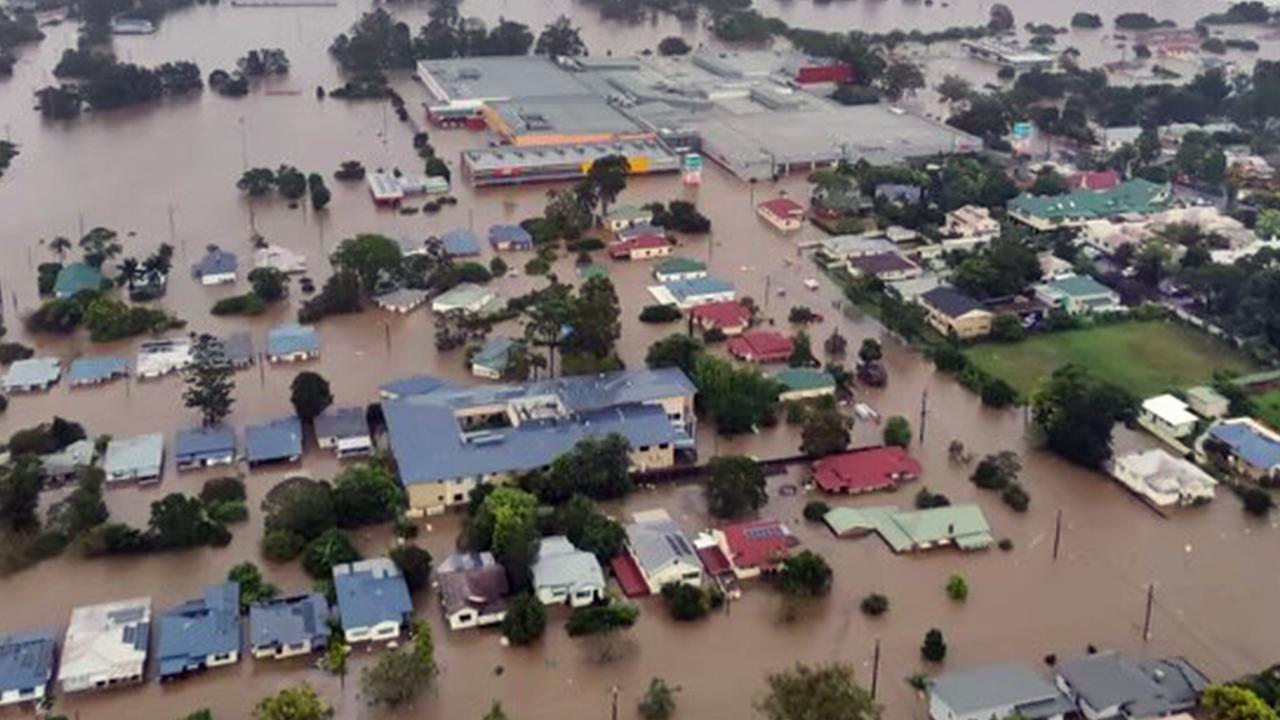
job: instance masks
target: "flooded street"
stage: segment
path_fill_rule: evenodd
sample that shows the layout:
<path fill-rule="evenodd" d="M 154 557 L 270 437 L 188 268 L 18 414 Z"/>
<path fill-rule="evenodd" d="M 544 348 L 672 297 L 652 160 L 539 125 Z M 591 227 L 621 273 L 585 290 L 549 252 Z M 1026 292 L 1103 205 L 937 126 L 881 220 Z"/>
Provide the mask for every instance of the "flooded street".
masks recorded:
<path fill-rule="evenodd" d="M 1107 480 L 1028 448 L 1021 410 L 995 412 L 866 320 L 844 317 L 832 307 L 840 292 L 824 278 L 817 293 L 803 288 L 806 277 L 821 277 L 795 245 L 822 235 L 812 227 L 784 240 L 755 217 L 753 203 L 782 190 L 807 195 L 803 176 L 748 187 L 711 165 L 700 188 L 684 188 L 674 176 L 632 179 L 622 203 L 693 199 L 715 224 L 711 236 L 683 239 L 679 254 L 708 261 L 712 275 L 732 282 L 782 328 L 791 305 L 807 304 L 827 317 L 809 331 L 816 349 L 837 325 L 855 349 L 865 336 L 884 339 L 890 384 L 862 395 L 884 415 L 902 414 L 916 424 L 927 392 L 927 439 L 912 450 L 925 466 L 922 484 L 957 501 L 981 504 L 997 538 L 1010 537 L 1014 550 L 894 556 L 879 539 L 841 540 L 800 517 L 807 495 L 782 496 L 778 488 L 801 477 L 773 478 L 767 514 L 786 520 L 806 546 L 824 554 L 835 569 L 834 592 L 791 623 L 782 623 L 778 594 L 754 582 L 727 614 L 693 625 L 675 625 L 658 600 L 645 600 L 625 658 L 602 666 L 563 632 L 564 611 L 553 611 L 545 639 L 532 649 L 503 649 L 495 631 L 448 633 L 428 591 L 416 598 L 417 612 L 435 628 L 440 689 L 395 717 L 478 719 L 495 698 L 518 720 L 609 717 L 610 687 L 618 685 L 625 718 L 653 675 L 680 687 L 677 718 L 746 717 L 767 673 L 798 661 L 850 661 L 869 685 L 874 642 L 883 643 L 879 693 L 889 719 L 924 718 L 926 708 L 903 679 L 921 669 L 918 646 L 929 627 L 942 628 L 950 648 L 946 667 L 1081 654 L 1089 643 L 1142 655 L 1183 654 L 1218 681 L 1273 663 L 1280 631 L 1273 619 L 1280 592 L 1273 570 L 1280 529 L 1244 515 L 1225 489 L 1214 504 L 1162 519 Z M 370 168 L 419 170 L 410 128 L 379 102 L 316 101 L 313 88 L 340 82 L 327 45 L 369 6 L 345 1 L 337 7 L 283 9 L 197 6 L 168 16 L 154 36 L 116 38 L 119 57 L 142 64 L 194 59 L 205 75 L 257 47 L 281 47 L 293 63 L 290 75 L 237 100 L 213 94 L 50 124 L 33 111 L 32 91 L 54 81 L 51 70 L 62 50 L 75 45 L 75 25 L 50 28 L 45 42 L 22 49 L 14 77 L 0 82 L 0 126 L 22 151 L 0 182 L 2 304 L 9 337 L 37 346 L 39 355 L 114 354 L 133 362 L 136 341 L 96 346 L 86 339 L 26 338 L 17 317 L 38 305 L 34 267 L 54 258 L 41 241 L 100 225 L 120 231 L 125 255 L 146 256 L 162 241 L 176 246 L 175 272 L 163 305 L 203 332 L 250 330 L 260 351 L 269 326 L 292 319 L 301 296 L 257 319 L 213 318 L 212 302 L 248 287 L 204 289 L 185 272 L 211 242 L 240 255 L 242 272 L 250 254 L 250 213 L 234 184 L 245 167 L 289 165 L 330 176 L 342 160 L 359 159 Z M 271 566 L 259 558 L 260 501 L 269 488 L 298 468 L 248 474 L 251 515 L 227 548 L 101 561 L 64 556 L 0 580 L 0 632 L 64 625 L 73 606 L 146 593 L 159 611 L 198 593 L 237 563 L 253 559 L 282 590 L 299 590 L 310 584 L 297 565 Z M 469 382 L 461 350 L 442 355 L 434 349 L 432 315 L 424 309 L 404 317 L 375 311 L 321 322 L 321 359 L 305 366 L 255 368 L 238 375 L 233 425 L 289 414 L 288 386 L 297 370 L 315 369 L 331 381 L 338 406 L 372 402 L 381 383 L 424 372 Z M 327 255 L 341 239 L 363 231 L 424 237 L 468 225 L 478 231 L 541 213 L 547 186 L 474 191 L 458 179 L 458 152 L 485 144 L 482 133 L 431 130 L 431 142 L 454 169 L 457 205 L 430 216 L 376 210 L 364 184 L 329 183 L 335 197 L 325 213 L 289 208 L 275 197 L 256 201 L 253 222 L 267 240 L 306 254 L 315 279 L 328 276 Z M 218 719 L 246 717 L 253 702 L 283 687 L 309 681 L 347 718 L 378 717 L 357 696 L 361 649 L 346 684 L 302 662 L 274 663 L 249 660 L 184 681 L 59 699 L 57 710 L 83 720 L 178 717 L 207 705 Z M 0 438 L 57 414 L 83 422 L 90 435 L 172 432 L 199 422 L 197 414 L 182 407 L 180 378 L 71 391 L 64 382 L 47 395 L 15 397 L 0 419 Z M 952 1 L 931 6 L 897 0 L 757 0 L 757 7 L 798 26 L 931 29 L 985 21 L 990 3 Z M 637 52 L 672 34 L 708 43 L 707 30 L 666 18 L 636 27 L 607 23 L 571 0 L 465 0 L 463 14 L 525 21 L 536 29 L 560 13 L 572 13 L 592 51 Z M 1011 448 L 1023 453 L 1030 512 L 1016 515 L 995 494 L 977 490 L 946 454 L 953 438 L 977 455 Z M 650 343 L 682 327 L 640 324 L 636 315 L 649 301 L 650 263 L 612 263 L 597 252 L 612 274 L 623 308 L 622 358 L 639 368 Z M 159 487 L 112 489 L 106 497 L 114 518 L 144 525 L 151 502 L 172 491 L 195 492 L 212 473 L 176 474 L 171 461 Z M 700 453 L 772 456 L 795 451 L 799 435 L 785 424 L 748 438 L 716 439 L 704 422 Z M 689 532 L 708 526 L 699 488 L 688 486 L 638 492 L 617 513 L 664 505 Z M 1214 3 L 1146 0 L 1123 5 L 1185 22 L 1209 11 Z M 459 519 L 434 517 L 420 540 L 438 560 L 451 551 Z M 1072 9 L 1043 0 L 1012 3 L 1019 19 L 1066 25 Z M 857 604 L 872 590 L 888 595 L 892 609 L 880 619 L 865 618 Z M 962 607 L 948 600 L 942 587 L 953 572 L 967 576 L 972 595 Z M 910 505 L 918 485 L 844 503 Z M 337 463 L 312 449 L 302 471 L 331 478 Z M 421 86 L 405 75 L 394 83 L 414 111 L 425 97 Z M 546 282 L 518 276 L 492 284 L 509 297 Z M 1149 583 L 1157 586 L 1152 639 L 1140 637 Z M 385 551 L 390 535 L 378 530 L 357 536 L 367 554 Z M 426 18 L 425 4 L 391 9 L 416 29 Z M 858 425 L 854 444 L 878 442 L 878 426 Z M 1060 558 L 1052 560 L 1055 517 L 1064 519 Z M 572 254 L 555 264 L 559 278 L 575 278 Z M 1121 432 L 1120 449 L 1146 445 L 1150 439 Z M 1078 7 L 1110 14 L 1115 4 L 1089 0 Z M 512 254 L 507 263 L 520 268 L 527 256 Z"/>

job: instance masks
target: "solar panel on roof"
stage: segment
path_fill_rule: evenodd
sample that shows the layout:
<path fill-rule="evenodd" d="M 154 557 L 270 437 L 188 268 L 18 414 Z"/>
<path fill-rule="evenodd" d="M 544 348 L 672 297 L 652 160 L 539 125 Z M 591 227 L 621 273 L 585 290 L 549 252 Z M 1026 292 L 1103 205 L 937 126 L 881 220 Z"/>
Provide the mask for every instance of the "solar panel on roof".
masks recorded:
<path fill-rule="evenodd" d="M 747 538 L 754 540 L 760 540 L 784 536 L 783 528 L 777 526 L 760 527 L 748 528 L 744 533 Z"/>

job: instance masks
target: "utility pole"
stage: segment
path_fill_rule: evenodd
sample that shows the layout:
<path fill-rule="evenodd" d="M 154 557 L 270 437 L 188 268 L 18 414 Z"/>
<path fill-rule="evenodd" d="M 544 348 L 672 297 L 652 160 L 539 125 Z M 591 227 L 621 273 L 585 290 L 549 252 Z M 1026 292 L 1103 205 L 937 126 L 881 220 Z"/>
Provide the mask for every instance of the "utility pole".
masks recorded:
<path fill-rule="evenodd" d="M 1053 560 L 1058 561 L 1061 535 L 1062 510 L 1059 509 L 1056 516 L 1054 541 L 1053 548 Z"/>
<path fill-rule="evenodd" d="M 874 647 L 873 663 L 871 683 L 870 693 L 873 700 L 876 698 L 877 694 L 881 644 L 877 637 Z"/>
<path fill-rule="evenodd" d="M 1143 631 L 1143 639 L 1144 643 L 1150 640 L 1150 627 L 1154 598 L 1154 582 L 1148 585 L 1148 590 Z"/>
<path fill-rule="evenodd" d="M 613 685 L 611 690 L 612 700 L 612 712 L 611 714 L 612 720 L 618 720 L 618 711 L 619 689 L 617 685 Z"/>
<path fill-rule="evenodd" d="M 926 387 L 922 394 L 919 429 L 919 443 L 923 446 L 926 436 L 927 410 L 928 406 L 928 391 Z"/>
<path fill-rule="evenodd" d="M 766 273 L 765 301 L 764 306 L 766 310 L 769 305 L 771 294 L 771 277 Z"/>

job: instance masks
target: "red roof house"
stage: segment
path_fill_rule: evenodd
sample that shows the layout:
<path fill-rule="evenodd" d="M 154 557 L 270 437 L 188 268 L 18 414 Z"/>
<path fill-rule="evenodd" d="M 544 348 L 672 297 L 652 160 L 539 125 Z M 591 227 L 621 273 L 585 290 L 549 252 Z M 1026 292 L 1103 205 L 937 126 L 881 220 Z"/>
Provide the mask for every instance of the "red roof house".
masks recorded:
<path fill-rule="evenodd" d="M 781 521 L 766 519 L 735 524 L 716 530 L 713 534 L 721 550 L 732 566 L 735 575 L 740 579 L 756 577 L 762 573 L 775 570 L 789 557 L 791 549 L 799 544 L 798 540 Z"/>
<path fill-rule="evenodd" d="M 722 301 L 697 306 L 688 310 L 689 314 L 693 319 L 703 330 L 718 329 L 728 336 L 740 335 L 749 327 L 752 315 L 750 310 L 740 302 L 734 301 Z"/>
<path fill-rule="evenodd" d="M 789 198 L 781 197 L 765 201 L 757 205 L 757 214 L 780 231 L 787 232 L 800 229 L 806 212 L 803 206 Z"/>
<path fill-rule="evenodd" d="M 1072 189 L 1105 190 L 1114 188 L 1121 183 L 1121 177 L 1119 173 L 1113 170 L 1105 171 L 1079 172 L 1071 174 L 1067 178 L 1068 183 Z"/>
<path fill-rule="evenodd" d="M 828 456 L 813 464 L 813 478 L 817 485 L 826 492 L 856 494 L 891 489 L 901 482 L 917 479 L 922 471 L 921 465 L 902 448 L 895 445 Z"/>
<path fill-rule="evenodd" d="M 644 259 L 670 255 L 672 251 L 672 243 L 662 234 L 642 234 L 629 236 L 622 240 L 611 243 L 608 247 L 608 252 L 613 259 Z"/>
<path fill-rule="evenodd" d="M 728 349 L 731 355 L 743 361 L 757 363 L 770 363 L 785 362 L 789 360 L 793 351 L 793 342 L 791 338 L 775 332 L 765 331 L 754 331 L 745 333 L 729 340 Z"/>
<path fill-rule="evenodd" d="M 794 80 L 797 84 L 803 85 L 821 83 L 848 83 L 854 80 L 854 71 L 851 65 L 844 63 L 828 63 L 801 66 L 796 69 Z"/>

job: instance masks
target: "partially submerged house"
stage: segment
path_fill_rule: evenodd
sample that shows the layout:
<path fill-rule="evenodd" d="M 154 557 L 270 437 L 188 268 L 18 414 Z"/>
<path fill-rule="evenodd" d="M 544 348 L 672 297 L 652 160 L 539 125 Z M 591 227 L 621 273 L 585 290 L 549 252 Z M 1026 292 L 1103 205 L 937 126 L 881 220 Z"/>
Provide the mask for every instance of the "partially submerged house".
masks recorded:
<path fill-rule="evenodd" d="M 1262 484 L 1271 484 L 1280 479 L 1280 435 L 1251 418 L 1236 418 L 1218 421 L 1199 439 L 1199 449 L 1202 454 L 1209 453 L 1219 455 L 1234 472 Z"/>
<path fill-rule="evenodd" d="M 210 427 L 198 427 L 179 431 L 174 437 L 174 454 L 178 470 L 183 471 L 230 464 L 234 463 L 237 446 L 235 430 L 226 424 Z"/>
<path fill-rule="evenodd" d="M 233 369 L 240 370 L 254 366 L 256 354 L 252 337 L 248 332 L 241 332 L 231 334 L 216 340 L 221 346 L 224 356 Z"/>
<path fill-rule="evenodd" d="M 407 585 L 400 569 L 386 556 L 333 566 L 332 572 L 339 617 L 347 643 L 392 640 L 398 638 L 412 618 L 413 608 Z"/>
<path fill-rule="evenodd" d="M 269 268 L 277 270 L 286 275 L 306 273 L 307 269 L 307 261 L 305 256 L 282 246 L 272 245 L 267 245 L 256 250 L 253 257 L 254 268 Z"/>
<path fill-rule="evenodd" d="M 858 494 L 892 489 L 901 483 L 917 480 L 923 470 L 921 464 L 907 453 L 906 449 L 896 446 L 881 447 L 834 454 L 821 458 L 813 464 L 812 477 L 815 484 L 826 493 Z"/>
<path fill-rule="evenodd" d="M 573 607 L 582 607 L 604 599 L 606 595 L 605 579 L 600 565 L 595 555 L 578 549 L 565 536 L 551 536 L 542 538 L 532 566 L 533 587 L 537 597 L 545 605 L 569 604 Z"/>
<path fill-rule="evenodd" d="M 723 301 L 709 303 L 690 308 L 687 312 L 694 323 L 704 331 L 717 330 L 727 336 L 739 336 L 749 328 L 753 317 L 752 311 L 744 304 L 738 301 Z"/>
<path fill-rule="evenodd" d="M 135 481 L 142 483 L 158 482 L 162 474 L 164 462 L 164 435 L 160 433 L 153 433 L 129 437 L 114 438 L 108 443 L 103 463 L 103 469 L 108 483 Z"/>
<path fill-rule="evenodd" d="M 313 326 L 294 324 L 283 324 L 273 328 L 268 332 L 266 353 L 269 360 L 276 363 L 287 363 L 307 361 L 317 358 L 320 353 L 320 343 L 318 334 Z"/>
<path fill-rule="evenodd" d="M 494 225 L 489 230 L 489 242 L 494 251 L 521 251 L 533 249 L 533 239 L 530 233 L 519 225 Z"/>
<path fill-rule="evenodd" d="M 43 392 L 56 385 L 61 375 L 61 362 L 55 358 L 30 358 L 13 362 L 0 383 L 5 393 Z"/>
<path fill-rule="evenodd" d="M 431 307 L 432 311 L 438 313 L 447 313 L 460 312 L 466 314 L 477 314 L 496 300 L 497 296 L 495 292 L 483 286 L 472 283 L 465 282 L 457 285 L 433 299 Z"/>
<path fill-rule="evenodd" d="M 625 239 L 613 242 L 608 245 L 607 251 L 611 258 L 618 260 L 642 260 L 670 256 L 674 248 L 672 242 L 662 233 L 631 235 Z"/>
<path fill-rule="evenodd" d="M 471 257 L 480 255 L 480 245 L 474 233 L 466 229 L 458 229 L 443 234 L 438 238 L 444 253 L 450 257 Z"/>
<path fill-rule="evenodd" d="M 53 293 L 57 299 L 69 299 L 82 292 L 101 290 L 104 283 L 104 279 L 98 270 L 84 263 L 77 262 L 62 267 L 56 276 Z"/>
<path fill-rule="evenodd" d="M 75 480 L 79 468 L 93 465 L 96 454 L 95 444 L 92 440 L 84 439 L 72 443 L 59 451 L 41 456 L 40 460 L 43 468 L 45 483 L 49 485 L 58 485 Z"/>
<path fill-rule="evenodd" d="M 242 633 L 239 599 L 240 586 L 235 581 L 207 587 L 202 597 L 187 601 L 157 616 L 156 628 L 158 636 L 156 651 L 159 677 L 162 682 L 211 668 L 235 664 L 240 660 Z"/>
<path fill-rule="evenodd" d="M 682 310 L 712 303 L 732 301 L 736 299 L 736 291 L 731 283 L 705 276 L 688 280 L 681 280 L 648 287 L 648 291 L 659 305 L 673 305 Z"/>
<path fill-rule="evenodd" d="M 381 309 L 398 314 L 407 314 L 426 304 L 430 295 L 428 291 L 408 288 L 400 288 L 381 293 L 373 297 L 373 302 Z"/>
<path fill-rule="evenodd" d="M 56 642 L 53 631 L 48 630 L 35 631 L 0 635 L 0 707 L 24 703 L 40 703 L 47 697 L 49 684 L 54 676 Z"/>
<path fill-rule="evenodd" d="M 192 362 L 190 341 L 184 339 L 167 339 L 163 340 L 150 341 L 140 344 L 135 366 L 138 379 L 153 379 L 186 369 Z"/>
<path fill-rule="evenodd" d="M 1061 720 L 1075 710 L 1075 706 L 1056 688 L 1025 665 L 1018 663 L 1006 663 L 944 673 L 928 681 L 929 720 L 988 720 L 1018 717 L 1027 720 Z"/>
<path fill-rule="evenodd" d="M 247 426 L 245 430 L 246 458 L 251 467 L 271 463 L 287 463 L 296 462 L 302 457 L 302 428 L 300 420 L 296 417 L 286 417 L 260 424 Z"/>
<path fill-rule="evenodd" d="M 764 364 L 786 362 L 792 357 L 795 342 L 788 336 L 772 331 L 759 330 L 746 332 L 730 339 L 727 346 L 729 353 L 734 357 L 745 362 Z"/>
<path fill-rule="evenodd" d="M 1209 681 L 1199 670 L 1182 658 L 1154 659 L 1132 661 L 1114 651 L 1105 651 L 1059 662 L 1056 666 L 1055 684 L 1079 709 L 1085 718 L 1092 720 L 1154 720 L 1194 709 Z"/>
<path fill-rule="evenodd" d="M 327 600 L 317 592 L 261 601 L 251 605 L 249 612 L 249 643 L 253 656 L 258 659 L 280 659 L 322 651 L 326 648 L 329 636 L 328 622 L 330 610 Z"/>
<path fill-rule="evenodd" d="M 653 212 L 645 208 L 628 205 L 617 205 L 609 210 L 604 217 L 604 225 L 610 232 L 617 233 L 635 227 L 649 224 L 653 222 Z"/>
<path fill-rule="evenodd" d="M 72 361 L 68 370 L 68 381 L 72 388 L 103 384 L 128 375 L 128 365 L 126 359 L 101 356 L 78 357 Z"/>
<path fill-rule="evenodd" d="M 314 419 L 314 427 L 318 448 L 334 450 L 339 459 L 371 455 L 374 450 L 371 431 L 365 409 L 358 407 L 345 407 L 328 410 Z"/>
<path fill-rule="evenodd" d="M 732 524 L 713 530 L 712 535 L 719 550 L 738 579 L 750 579 L 778 569 L 790 556 L 791 550 L 799 545 L 799 541 L 782 521 L 771 519 L 761 519 Z"/>
<path fill-rule="evenodd" d="M 1212 500 L 1218 483 L 1213 477 L 1193 463 L 1158 448 L 1119 456 L 1111 462 L 1109 470 L 1113 478 L 1135 493 L 1157 506 L 1191 505 Z"/>
<path fill-rule="evenodd" d="M 782 385 L 783 389 L 778 398 L 780 402 L 790 402 L 807 400 L 827 396 L 834 396 L 836 389 L 836 380 L 829 372 L 815 368 L 789 367 L 774 374 L 773 379 Z"/>
<path fill-rule="evenodd" d="M 690 540 L 665 510 L 656 509 L 633 514 L 633 521 L 625 527 L 627 538 L 627 553 L 613 560 L 612 565 L 623 591 L 629 596 L 660 593 L 665 585 L 679 583 L 701 586 L 703 577 L 703 566 Z"/>
<path fill-rule="evenodd" d="M 786 197 L 779 197 L 759 203 L 756 208 L 757 215 L 779 231 L 784 233 L 799 230 L 803 224 L 805 216 L 805 208 L 799 203 Z"/>
<path fill-rule="evenodd" d="M 68 693 L 142 683 L 145 678 L 144 672 L 149 649 L 151 622 L 151 600 L 148 596 L 76 608 L 72 612 L 62 649 L 58 680 L 60 691 Z"/>
<path fill-rule="evenodd" d="M 193 265 L 192 270 L 193 277 L 201 282 L 205 286 L 211 286 L 235 283 L 237 278 L 238 264 L 238 259 L 235 254 L 212 246 L 202 259 Z"/>
<path fill-rule="evenodd" d="M 443 615 L 452 631 L 502 623 L 509 605 L 510 590 L 505 568 L 498 564 L 492 555 L 487 553 L 456 554 L 446 559 L 436 571 Z"/>
<path fill-rule="evenodd" d="M 494 380 L 498 380 L 502 378 L 508 367 L 512 352 L 517 348 L 518 341 L 509 337 L 498 335 L 493 335 L 486 339 L 484 345 L 479 348 L 471 358 L 470 367 L 473 376 Z"/>
<path fill-rule="evenodd" d="M 654 268 L 653 273 L 656 280 L 661 283 L 667 283 L 684 280 L 691 280 L 707 276 L 707 267 L 705 263 L 687 258 L 679 257 L 672 257 L 660 263 Z"/>
<path fill-rule="evenodd" d="M 857 277 L 869 277 L 885 282 L 891 282 L 907 280 L 918 277 L 923 274 L 923 268 L 897 252 L 885 252 L 848 258 L 847 265 L 850 273 Z"/>
<path fill-rule="evenodd" d="M 1186 401 L 1190 409 L 1197 414 L 1208 419 L 1215 419 L 1224 417 L 1230 412 L 1230 400 L 1210 386 L 1198 386 L 1189 388 L 1185 391 Z"/>
<path fill-rule="evenodd" d="M 919 551 L 954 545 L 963 550 L 985 549 L 995 543 L 984 515 L 977 505 L 964 504 L 904 512 L 893 506 L 860 508 L 842 507 L 834 508 L 824 516 L 824 521 L 838 537 L 853 537 L 873 533 L 878 534 L 895 553 Z"/>

